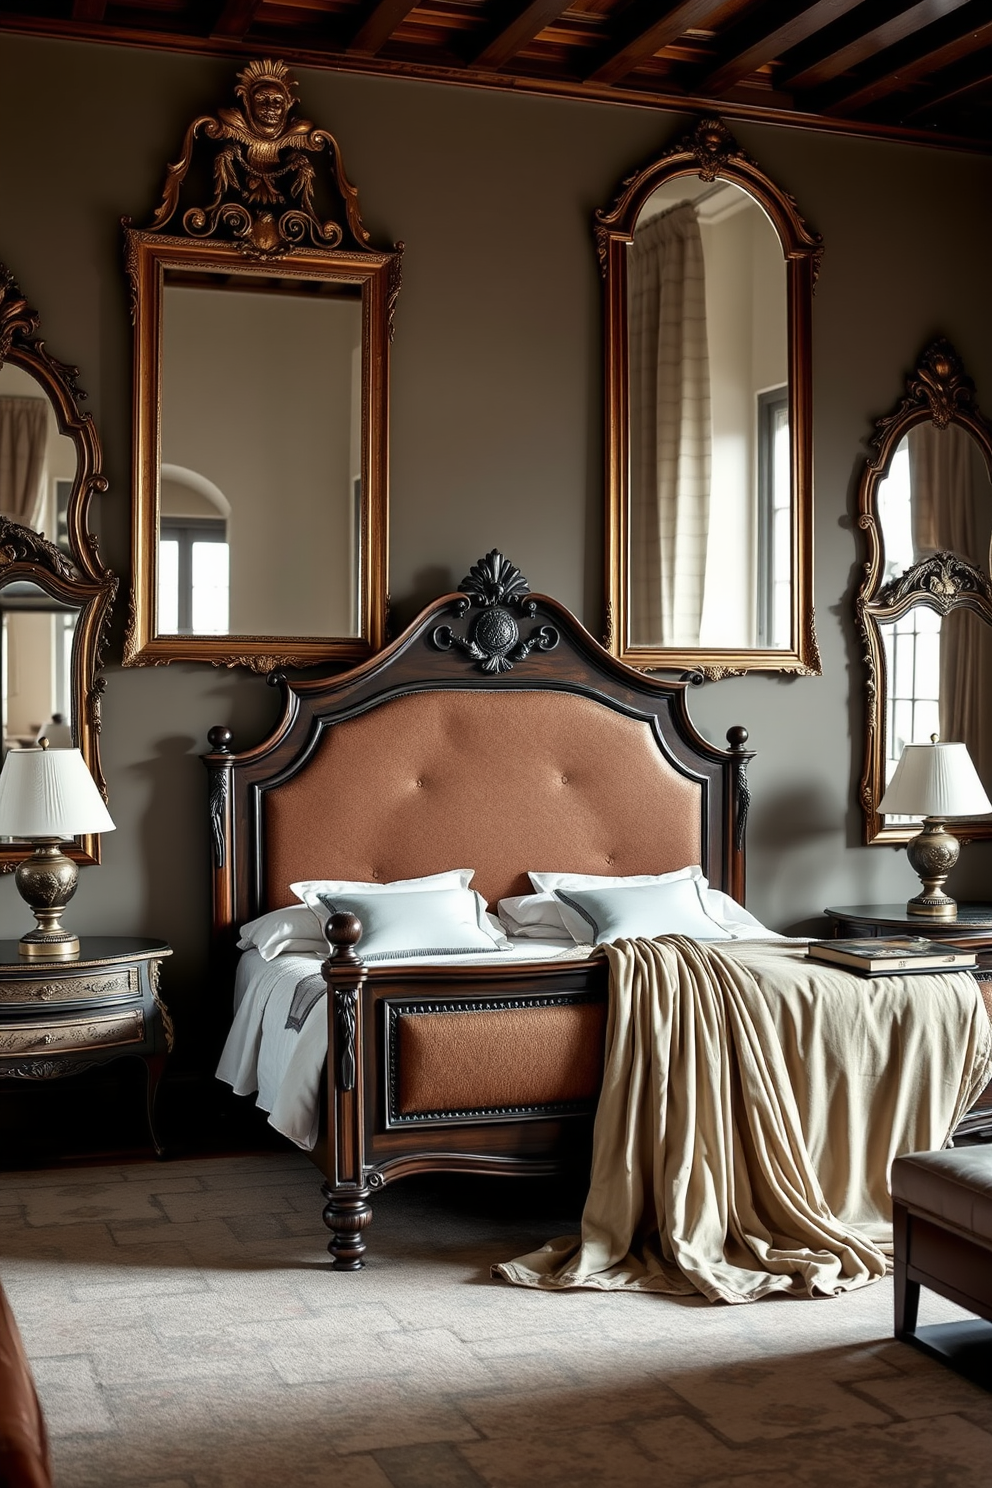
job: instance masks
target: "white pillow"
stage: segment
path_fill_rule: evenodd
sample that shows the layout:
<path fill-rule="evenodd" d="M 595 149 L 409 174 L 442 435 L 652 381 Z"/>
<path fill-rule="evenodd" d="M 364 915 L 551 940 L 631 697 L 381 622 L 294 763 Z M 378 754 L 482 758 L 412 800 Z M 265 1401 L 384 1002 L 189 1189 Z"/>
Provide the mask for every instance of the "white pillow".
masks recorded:
<path fill-rule="evenodd" d="M 693 878 L 703 881 L 701 868 L 694 865 L 659 875 L 612 876 L 557 872 L 530 872 L 528 876 L 538 893 L 499 901 L 499 916 L 511 935 L 531 938 L 552 939 L 572 938 L 565 924 L 554 891 L 559 888 L 603 888 L 663 883 Z"/>
<path fill-rule="evenodd" d="M 364 930 L 357 949 L 363 960 L 369 963 L 402 958 L 428 958 L 505 950 L 506 938 L 490 927 L 483 895 L 462 887 L 432 889 L 377 891 L 323 892 L 318 897 L 326 916 L 344 912 L 358 916 Z"/>
<path fill-rule="evenodd" d="M 255 948 L 267 962 L 282 954 L 319 954 L 326 956 L 328 947 L 322 932 L 321 921 L 307 905 L 291 905 L 265 914 L 241 927 L 238 948 L 244 950 Z"/>
<path fill-rule="evenodd" d="M 667 934 L 678 934 L 702 941 L 730 940 L 733 935 L 707 913 L 705 891 L 701 891 L 700 880 L 682 879 L 663 883 L 555 890 L 563 920 L 577 942 L 598 944 L 623 938 L 655 937 Z"/>
<path fill-rule="evenodd" d="M 557 900 L 551 892 L 505 898 L 498 902 L 499 918 L 508 935 L 516 937 L 566 941 L 571 943 L 572 938 L 565 926 L 560 914 Z"/>
<path fill-rule="evenodd" d="M 729 932 L 734 939 L 783 940 L 787 937 L 767 928 L 754 916 L 729 895 L 706 885 L 706 880 L 701 880 L 701 887 L 705 885 L 705 906 L 708 914 Z"/>
<path fill-rule="evenodd" d="M 454 888 L 467 889 L 474 874 L 474 869 L 457 869 L 427 876 L 393 881 L 385 883 L 373 882 L 330 880 L 318 880 L 300 881 L 290 885 L 290 889 L 316 916 L 322 933 L 328 916 L 320 897 L 324 894 L 357 893 L 368 894 L 400 892 L 418 892 Z"/>

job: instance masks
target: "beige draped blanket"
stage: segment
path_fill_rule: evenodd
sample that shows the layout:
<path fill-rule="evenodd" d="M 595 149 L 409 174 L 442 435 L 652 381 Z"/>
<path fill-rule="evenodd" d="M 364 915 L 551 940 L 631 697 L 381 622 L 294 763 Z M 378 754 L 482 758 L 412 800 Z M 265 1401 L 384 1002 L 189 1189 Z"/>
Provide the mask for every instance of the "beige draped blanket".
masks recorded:
<path fill-rule="evenodd" d="M 891 1160 L 902 1152 L 939 1148 L 992 1076 L 992 1027 L 976 983 L 969 973 L 864 978 L 806 959 L 803 947 L 766 941 L 707 946 L 675 936 L 604 946 L 612 968 L 604 1077 L 595 1123 L 591 1180 L 579 1237 L 560 1237 L 531 1254 L 494 1267 L 494 1272 L 517 1284 L 549 1288 L 630 1288 L 744 1303 L 774 1292 L 831 1295 L 870 1283 L 885 1274 L 891 1216 L 888 1177 Z"/>

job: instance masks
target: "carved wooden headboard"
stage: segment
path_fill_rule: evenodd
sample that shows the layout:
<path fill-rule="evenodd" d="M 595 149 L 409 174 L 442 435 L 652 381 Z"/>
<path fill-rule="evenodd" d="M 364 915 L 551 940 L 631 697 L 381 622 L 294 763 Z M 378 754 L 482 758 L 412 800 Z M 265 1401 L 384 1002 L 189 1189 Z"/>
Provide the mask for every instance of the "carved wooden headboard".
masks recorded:
<path fill-rule="evenodd" d="M 519 571 L 494 551 L 473 568 L 456 593 L 437 600 L 390 646 L 362 666 L 333 677 L 282 682 L 285 709 L 272 735 L 252 750 L 234 754 L 228 729 L 211 729 L 208 755 L 213 861 L 213 923 L 218 950 L 232 947 L 237 925 L 293 899 L 287 885 L 296 879 L 327 878 L 385 881 L 458 867 L 475 868 L 474 883 L 492 903 L 505 894 L 528 892 L 527 869 L 612 874 L 661 872 L 699 861 L 713 885 L 744 899 L 747 735 L 743 728 L 729 730 L 729 752 L 707 743 L 691 724 L 686 705 L 687 682 L 650 678 L 613 660 L 562 605 L 530 592 Z"/>

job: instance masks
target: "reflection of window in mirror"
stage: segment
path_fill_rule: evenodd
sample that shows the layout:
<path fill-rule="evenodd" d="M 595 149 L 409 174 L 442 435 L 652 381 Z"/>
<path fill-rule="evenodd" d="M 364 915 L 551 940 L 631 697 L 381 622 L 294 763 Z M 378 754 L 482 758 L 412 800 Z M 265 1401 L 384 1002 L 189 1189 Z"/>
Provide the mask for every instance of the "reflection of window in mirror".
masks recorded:
<path fill-rule="evenodd" d="M 160 538 L 157 608 L 159 634 L 353 635 L 360 633 L 360 593 L 355 570 L 355 483 L 362 471 L 362 293 L 360 285 L 250 273 L 227 274 L 170 270 L 165 275 L 162 354 L 162 464 L 160 476 Z M 200 536 L 180 536 L 177 518 L 196 518 Z"/>
<path fill-rule="evenodd" d="M 68 510 L 73 484 L 72 479 L 56 478 L 53 484 L 54 510 L 54 521 L 52 541 L 67 554 L 71 553 L 68 528 Z"/>
<path fill-rule="evenodd" d="M 732 183 L 685 176 L 664 183 L 646 200 L 629 250 L 628 297 L 630 436 L 629 502 L 631 639 L 634 645 L 786 649 L 792 641 L 791 479 L 789 434 L 786 264 L 777 232 L 755 199 Z"/>
<path fill-rule="evenodd" d="M 160 521 L 158 611 L 158 629 L 161 634 L 229 634 L 229 550 L 226 520 L 162 514 Z"/>

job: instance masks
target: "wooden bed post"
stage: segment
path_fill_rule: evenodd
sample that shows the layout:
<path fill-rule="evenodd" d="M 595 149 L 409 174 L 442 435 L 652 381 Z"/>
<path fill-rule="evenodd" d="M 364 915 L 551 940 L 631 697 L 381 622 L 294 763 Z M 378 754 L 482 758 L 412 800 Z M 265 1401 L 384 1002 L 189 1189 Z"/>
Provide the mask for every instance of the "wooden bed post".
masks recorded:
<path fill-rule="evenodd" d="M 362 1268 L 365 1249 L 364 1231 L 371 1222 L 370 1188 L 365 1182 L 364 1151 L 364 1083 L 361 991 L 365 980 L 365 968 L 355 948 L 363 931 L 359 918 L 346 912 L 331 915 L 325 931 L 332 950 L 320 968 L 328 989 L 327 1009 L 328 1023 L 328 1180 L 320 1190 L 327 1201 L 322 1216 L 332 1235 L 327 1247 L 333 1258 L 333 1269 L 351 1271 Z"/>

